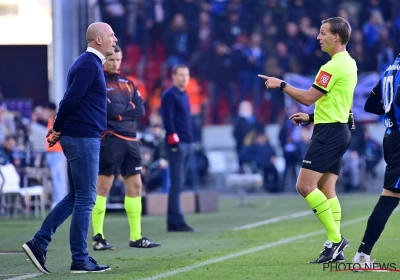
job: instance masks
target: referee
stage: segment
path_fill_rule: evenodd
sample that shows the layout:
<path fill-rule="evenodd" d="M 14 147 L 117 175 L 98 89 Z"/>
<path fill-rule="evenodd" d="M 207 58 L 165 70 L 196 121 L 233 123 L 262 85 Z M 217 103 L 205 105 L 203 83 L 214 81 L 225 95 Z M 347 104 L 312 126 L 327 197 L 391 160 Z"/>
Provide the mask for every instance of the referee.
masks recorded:
<path fill-rule="evenodd" d="M 310 106 L 315 103 L 314 114 L 309 115 L 302 113 L 293 114 L 290 118 L 296 126 L 304 122 L 314 122 L 315 125 L 311 140 L 303 160 L 296 187 L 298 191 L 305 199 L 326 230 L 328 239 L 324 244 L 324 249 L 316 260 L 311 261 L 311 263 L 324 263 L 336 261 L 344 261 L 343 250 L 348 247 L 348 241 L 341 236 L 340 230 L 341 208 L 335 190 L 335 185 L 340 173 L 342 158 L 350 142 L 351 136 L 348 124 L 353 95 L 357 80 L 357 68 L 355 60 L 351 58 L 346 49 L 351 33 L 351 27 L 345 19 L 338 17 L 334 17 L 322 21 L 318 38 L 322 51 L 330 54 L 331 60 L 321 67 L 315 79 L 314 83 L 308 91 L 295 88 L 284 81 L 276 78 L 258 75 L 266 80 L 265 84 L 267 88 L 272 89 L 278 88 L 303 105 Z"/>
<path fill-rule="evenodd" d="M 141 229 L 141 213 L 142 209 L 141 196 L 142 185 L 141 178 L 141 165 L 140 144 L 136 137 L 136 120 L 144 115 L 144 105 L 139 92 L 133 82 L 119 75 L 119 71 L 122 58 L 122 53 L 120 48 L 117 44 L 115 47 L 115 54 L 108 56 L 104 65 L 104 74 L 107 87 L 107 129 L 102 138 L 101 143 L 99 173 L 97 185 L 97 194 L 96 203 L 93 209 L 92 216 L 93 231 L 95 236 L 93 238 L 93 250 L 102 250 L 115 249 L 113 245 L 109 244 L 105 239 L 103 228 L 106 206 L 106 200 L 114 180 L 116 171 L 120 171 L 123 177 L 126 193 L 124 201 L 124 206 L 128 217 L 130 232 L 130 239 L 129 246 L 139 248 L 151 248 L 160 246 L 160 244 L 154 243 L 142 236 Z"/>

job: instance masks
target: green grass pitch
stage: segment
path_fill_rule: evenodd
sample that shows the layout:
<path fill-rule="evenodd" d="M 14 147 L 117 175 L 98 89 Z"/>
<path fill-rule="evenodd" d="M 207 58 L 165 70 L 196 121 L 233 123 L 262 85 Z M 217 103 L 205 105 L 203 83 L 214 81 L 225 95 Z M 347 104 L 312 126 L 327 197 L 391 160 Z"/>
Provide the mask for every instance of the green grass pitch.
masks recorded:
<path fill-rule="evenodd" d="M 321 224 L 313 214 L 287 219 L 248 229 L 232 230 L 233 228 L 309 210 L 307 203 L 298 195 L 287 195 L 281 196 L 262 195 L 248 197 L 249 206 L 243 207 L 238 206 L 238 199 L 232 196 L 220 198 L 220 211 L 216 213 L 186 215 L 187 223 L 195 228 L 196 233 L 166 233 L 166 220 L 164 216 L 144 216 L 142 222 L 143 235 L 163 245 L 157 249 L 133 249 L 128 246 L 129 237 L 128 222 L 124 213 L 107 213 L 105 223 L 105 236 L 108 242 L 116 246 L 114 251 L 93 251 L 91 243 L 88 243 L 90 255 L 101 264 L 111 265 L 112 270 L 108 272 L 73 275 L 69 273 L 71 258 L 69 250 L 69 219 L 58 229 L 48 249 L 47 258 L 47 265 L 51 272 L 50 275 L 34 275 L 39 273 L 22 251 L 21 245 L 32 237 L 41 224 L 41 220 L 8 219 L 0 218 L 0 272 L 0 279 L 29 279 L 58 279 L 166 279 L 210 279 L 214 280 L 227 279 L 231 280 L 260 279 L 398 279 L 400 273 L 380 273 L 372 272 L 354 273 L 350 271 L 340 272 L 323 271 L 323 265 L 311 265 L 306 262 L 315 258 L 321 250 L 326 237 Z M 350 246 L 345 252 L 346 262 L 350 262 L 358 247 L 365 229 L 367 218 L 378 199 L 379 194 L 338 195 L 342 206 L 342 234 L 349 240 Z M 400 211 L 393 214 L 386 227 L 372 254 L 380 263 L 394 263 L 400 271 L 399 227 Z M 90 229 L 89 239 L 93 236 Z M 3 252 L 18 252 L 8 254 Z"/>

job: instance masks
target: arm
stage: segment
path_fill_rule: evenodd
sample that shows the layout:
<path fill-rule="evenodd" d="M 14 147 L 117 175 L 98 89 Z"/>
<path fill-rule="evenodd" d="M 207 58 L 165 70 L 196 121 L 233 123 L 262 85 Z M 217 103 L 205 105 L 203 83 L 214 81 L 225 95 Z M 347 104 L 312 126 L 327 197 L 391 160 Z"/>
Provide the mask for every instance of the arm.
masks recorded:
<path fill-rule="evenodd" d="M 140 93 L 137 89 L 137 87 L 133 85 L 133 82 L 132 85 L 134 89 L 134 94 L 130 103 L 130 105 L 134 108 L 122 114 L 122 118 L 134 118 L 136 119 L 141 117 L 145 115 L 145 110 L 144 103 L 141 97 Z"/>
<path fill-rule="evenodd" d="M 63 126 L 78 105 L 81 99 L 86 93 L 92 84 L 93 81 L 98 74 L 98 70 L 97 66 L 93 63 L 89 62 L 83 62 L 79 67 L 72 78 L 72 82 L 70 86 L 67 90 L 59 106 L 59 110 L 55 119 L 53 127 L 55 132 L 60 132 Z"/>
<path fill-rule="evenodd" d="M 310 106 L 323 96 L 324 96 L 324 92 L 321 91 L 313 87 L 312 87 L 308 90 L 304 90 L 296 88 L 288 84 L 286 84 L 285 88 L 282 90 L 296 101 L 306 106 Z M 257 75 L 260 77 L 266 80 L 265 84 L 268 89 L 271 89 L 280 88 L 282 82 L 284 82 L 284 81 L 273 77 L 269 77 L 264 75 Z"/>
<path fill-rule="evenodd" d="M 114 103 L 109 101 L 107 104 L 107 116 L 113 118 L 117 118 L 122 115 L 126 112 L 130 111 L 134 109 L 133 105 L 130 103 L 126 104 Z"/>
<path fill-rule="evenodd" d="M 132 88 L 134 89 L 134 93 L 132 98 L 130 102 L 126 104 L 121 104 L 109 102 L 108 105 L 107 110 L 108 116 L 119 119 L 120 120 L 133 119 L 137 119 L 143 116 L 144 116 L 145 112 L 144 103 L 137 88 L 131 83 Z"/>
<path fill-rule="evenodd" d="M 288 84 L 287 84 L 283 91 L 291 97 L 296 101 L 304 105 L 309 107 L 313 104 L 324 95 L 324 93 L 317 89 L 313 87 L 312 87 L 308 90 L 302 90 L 294 87 Z"/>
<path fill-rule="evenodd" d="M 173 145 L 179 143 L 179 138 L 176 132 L 176 129 L 174 124 L 174 120 L 175 100 L 172 92 L 166 92 L 164 96 L 162 97 L 161 106 L 161 110 L 164 126 L 166 132 L 166 136 L 168 144 Z"/>
<path fill-rule="evenodd" d="M 379 81 L 379 82 L 374 88 L 371 92 L 366 101 L 364 108 L 365 111 L 373 114 L 380 115 L 384 115 L 385 113 L 384 109 L 383 108 L 381 90 L 381 81 Z M 396 105 L 398 104 L 399 98 L 396 94 Z"/>

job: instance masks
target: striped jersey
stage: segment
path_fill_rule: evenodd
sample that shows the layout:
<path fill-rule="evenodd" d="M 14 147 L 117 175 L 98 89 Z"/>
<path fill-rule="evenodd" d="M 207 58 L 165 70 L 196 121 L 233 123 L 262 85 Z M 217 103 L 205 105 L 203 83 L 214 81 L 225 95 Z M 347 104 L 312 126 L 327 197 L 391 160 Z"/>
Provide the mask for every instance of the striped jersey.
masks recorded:
<path fill-rule="evenodd" d="M 385 126 L 387 127 L 389 131 L 393 129 L 399 130 L 400 126 L 400 102 L 396 102 L 396 98 L 400 101 L 400 96 L 396 97 L 399 93 L 400 77 L 400 56 L 395 59 L 395 60 L 385 71 L 382 76 L 378 84 L 374 88 L 372 92 L 379 98 L 381 99 L 384 111 L 384 118 L 383 116 Z"/>

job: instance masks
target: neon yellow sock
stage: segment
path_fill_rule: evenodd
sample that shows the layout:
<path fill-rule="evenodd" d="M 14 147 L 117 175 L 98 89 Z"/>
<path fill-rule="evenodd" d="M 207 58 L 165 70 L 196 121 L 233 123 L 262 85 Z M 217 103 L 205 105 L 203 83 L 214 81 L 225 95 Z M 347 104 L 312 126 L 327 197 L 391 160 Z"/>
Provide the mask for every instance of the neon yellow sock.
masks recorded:
<path fill-rule="evenodd" d="M 325 195 L 317 188 L 311 192 L 305 199 L 308 203 L 312 209 L 315 214 L 323 225 L 326 231 L 328 236 L 328 240 L 336 243 L 341 241 L 341 236 L 339 231 L 335 223 L 329 203 Z"/>
<path fill-rule="evenodd" d="M 92 214 L 92 218 L 93 232 L 95 237 L 97 234 L 101 234 L 104 239 L 104 235 L 103 230 L 104 220 L 106 208 L 106 202 L 107 198 L 106 197 L 97 195 L 96 200 L 95 206 L 93 208 Z"/>
<path fill-rule="evenodd" d="M 140 239 L 142 238 L 141 231 L 141 218 L 142 206 L 141 197 L 131 197 L 125 196 L 125 199 L 124 204 L 128 219 L 129 223 L 130 231 L 130 239 L 135 241 Z"/>
<path fill-rule="evenodd" d="M 336 197 L 328 199 L 328 201 L 330 205 L 331 211 L 337 227 L 340 233 L 341 212 L 341 205 L 336 195 Z"/>

